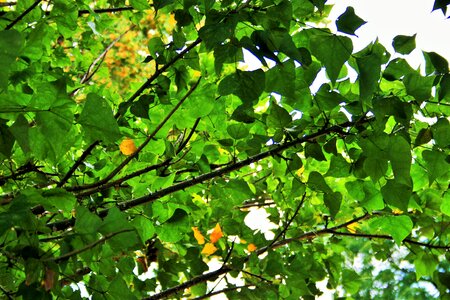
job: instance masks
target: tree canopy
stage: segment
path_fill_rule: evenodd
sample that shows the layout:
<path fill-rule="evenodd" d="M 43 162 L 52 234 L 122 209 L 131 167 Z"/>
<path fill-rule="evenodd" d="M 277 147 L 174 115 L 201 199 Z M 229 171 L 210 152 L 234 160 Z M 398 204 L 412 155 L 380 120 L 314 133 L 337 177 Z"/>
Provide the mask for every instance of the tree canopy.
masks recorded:
<path fill-rule="evenodd" d="M 317 283 L 324 282 L 337 296 L 359 299 L 450 298 L 450 170 L 450 75 L 448 62 L 436 52 L 424 52 L 424 64 L 421 69 L 412 68 L 406 58 L 416 48 L 414 36 L 397 35 L 393 41 L 394 54 L 376 40 L 361 51 L 354 51 L 351 37 L 365 22 L 351 6 L 336 21 L 337 33 L 326 25 L 331 6 L 324 0 L 201 0 L 97 0 L 23 0 L 16 3 L 1 2 L 0 37 L 0 291 L 5 299 L 82 299 L 81 286 L 94 299 L 127 299 L 206 298 L 220 294 L 232 299 L 313 299 L 323 292 Z M 447 1 L 435 1 L 434 9 L 446 13 Z M 243 54 L 255 57 L 261 66 L 248 65 Z"/>

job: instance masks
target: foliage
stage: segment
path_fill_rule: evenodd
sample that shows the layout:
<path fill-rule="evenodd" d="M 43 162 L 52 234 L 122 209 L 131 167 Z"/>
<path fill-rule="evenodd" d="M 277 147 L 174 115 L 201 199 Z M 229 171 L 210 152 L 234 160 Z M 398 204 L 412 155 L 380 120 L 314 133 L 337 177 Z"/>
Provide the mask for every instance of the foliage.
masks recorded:
<path fill-rule="evenodd" d="M 450 199 L 449 187 L 450 171 L 450 75 L 447 61 L 435 52 L 424 52 L 425 64 L 423 72 L 413 69 L 402 55 L 394 57 L 377 41 L 355 53 L 350 37 L 364 22 L 351 7 L 337 20 L 338 33 L 322 27 L 331 7 L 321 0 L 180 1 L 160 0 L 39 1 L 25 0 L 2 8 L 0 39 L 0 160 L 0 290 L 6 298 L 79 299 L 83 297 L 74 284 L 83 284 L 93 299 L 122 299 L 203 298 L 222 293 L 233 299 L 312 299 L 323 292 L 315 284 L 323 280 L 337 295 L 365 299 L 369 297 L 402 298 L 432 297 L 420 282 L 431 282 L 440 297 L 449 299 Z M 415 48 L 415 36 L 397 36 L 392 43 L 397 53 L 407 55 Z M 244 61 L 244 49 L 262 63 L 260 68 L 250 70 Z M 254 227 L 254 214 L 267 217 L 260 226 L 272 226 L 267 231 Z M 436 1 L 435 8 L 446 14 L 447 1 Z M 329 79 L 318 84 L 317 76 L 323 68 Z M 375 272 L 374 260 L 389 266 Z"/>

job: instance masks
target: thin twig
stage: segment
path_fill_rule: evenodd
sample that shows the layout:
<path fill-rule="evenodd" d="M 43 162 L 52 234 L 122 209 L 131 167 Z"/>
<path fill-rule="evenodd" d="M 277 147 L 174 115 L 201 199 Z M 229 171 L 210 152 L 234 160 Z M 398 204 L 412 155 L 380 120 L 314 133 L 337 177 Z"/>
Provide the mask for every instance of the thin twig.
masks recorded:
<path fill-rule="evenodd" d="M 37 6 L 40 4 L 41 0 L 37 0 L 27 9 L 22 13 L 8 25 L 5 28 L 5 30 L 9 30 L 10 29 L 16 24 L 20 21 L 29 13 Z"/>
<path fill-rule="evenodd" d="M 255 285 L 251 284 L 248 285 L 238 286 L 233 287 L 225 288 L 221 290 L 213 292 L 210 292 L 202 296 L 200 296 L 196 298 L 193 299 L 195 300 L 200 300 L 209 298 L 213 296 L 228 292 L 233 291 L 244 288 L 253 287 L 255 287 Z"/>
<path fill-rule="evenodd" d="M 293 215 L 288 221 L 286 225 L 284 227 L 282 231 L 278 233 L 278 234 L 271 242 L 266 248 L 266 251 L 270 250 L 270 249 L 280 238 L 282 236 L 286 233 L 289 227 L 298 214 L 300 210 L 300 209 L 303 205 L 306 197 L 306 193 L 304 193 L 300 202 L 295 211 Z"/>
<path fill-rule="evenodd" d="M 94 242 L 83 247 L 69 252 L 60 256 L 46 259 L 43 260 L 43 262 L 58 262 L 62 260 L 67 259 L 71 257 L 93 248 L 98 245 L 115 236 L 122 233 L 134 231 L 134 229 L 125 229 L 123 230 L 107 234 L 100 239 Z"/>
<path fill-rule="evenodd" d="M 101 13 L 112 13 L 126 11 L 134 10 L 134 8 L 130 6 L 125 6 L 127 7 L 110 8 L 100 9 L 94 9 L 93 12 L 98 14 Z M 91 14 L 92 12 L 92 10 L 79 10 L 78 12 L 78 16 L 81 16 L 87 14 Z"/>

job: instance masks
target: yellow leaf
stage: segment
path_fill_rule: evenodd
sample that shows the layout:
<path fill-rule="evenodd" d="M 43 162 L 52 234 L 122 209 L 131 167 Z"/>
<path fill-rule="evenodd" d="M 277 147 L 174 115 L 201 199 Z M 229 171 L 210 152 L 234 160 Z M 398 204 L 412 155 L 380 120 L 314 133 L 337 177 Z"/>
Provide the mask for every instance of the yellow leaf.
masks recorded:
<path fill-rule="evenodd" d="M 201 245 L 205 243 L 205 241 L 204 237 L 199 230 L 198 227 L 192 227 L 193 233 L 194 231 L 194 236 L 198 243 L 199 244 Z"/>
<path fill-rule="evenodd" d="M 355 222 L 353 223 L 352 223 L 346 226 L 348 231 L 351 233 L 356 233 L 357 229 L 361 228 L 359 227 L 361 226 L 357 223 Z"/>
<path fill-rule="evenodd" d="M 215 244 L 210 243 L 206 243 L 201 253 L 205 255 L 210 255 L 216 252 L 217 250 L 217 248 L 213 245 Z"/>
<path fill-rule="evenodd" d="M 247 246 L 247 250 L 250 252 L 254 252 L 257 248 L 253 243 L 251 243 Z"/>
<path fill-rule="evenodd" d="M 212 243 L 216 243 L 223 235 L 221 228 L 219 224 L 220 223 L 217 223 L 213 231 L 210 235 L 210 242 Z"/>
<path fill-rule="evenodd" d="M 301 176 L 303 173 L 305 169 L 304 165 L 302 165 L 302 167 L 298 169 L 296 173 L 298 175 L 296 176 Z"/>
<path fill-rule="evenodd" d="M 136 152 L 137 149 L 133 140 L 129 138 L 125 138 L 120 144 L 119 146 L 121 153 L 128 156 L 129 155 L 131 155 Z"/>
<path fill-rule="evenodd" d="M 399 209 L 395 208 L 391 210 L 393 211 L 391 212 L 395 215 L 398 215 L 403 214 L 403 211 Z"/>

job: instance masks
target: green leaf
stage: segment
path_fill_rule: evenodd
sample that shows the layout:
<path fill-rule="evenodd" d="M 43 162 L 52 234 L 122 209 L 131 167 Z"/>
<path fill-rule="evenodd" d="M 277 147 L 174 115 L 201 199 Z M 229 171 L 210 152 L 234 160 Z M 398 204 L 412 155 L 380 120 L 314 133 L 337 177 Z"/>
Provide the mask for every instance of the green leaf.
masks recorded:
<path fill-rule="evenodd" d="M 319 59 L 323 63 L 326 68 L 327 73 L 332 83 L 335 83 L 338 78 L 341 69 L 344 64 L 349 58 L 352 53 L 353 49 L 353 45 L 351 39 L 342 36 L 330 35 L 317 35 L 312 37 L 311 38 L 310 44 L 310 49 L 313 55 Z"/>
<path fill-rule="evenodd" d="M 102 222 L 100 218 L 95 214 L 91 212 L 86 208 L 82 206 L 78 206 L 76 209 L 75 231 L 81 234 L 94 234 L 98 232 L 98 228 L 101 226 Z"/>
<path fill-rule="evenodd" d="M 403 215 L 398 216 L 386 216 L 380 217 L 375 220 L 371 224 L 371 228 L 376 228 L 383 233 L 387 233 L 392 236 L 396 244 L 400 246 L 402 242 L 411 232 L 414 225 L 410 217 Z"/>
<path fill-rule="evenodd" d="M 364 161 L 363 166 L 364 170 L 371 178 L 373 182 L 376 182 L 381 178 L 386 175 L 386 173 L 388 169 L 388 163 L 387 159 L 382 159 L 377 157 L 371 158 L 373 157 L 367 157 Z"/>
<path fill-rule="evenodd" d="M 431 126 L 431 130 L 433 137 L 433 138 L 436 143 L 436 145 L 444 149 L 450 146 L 450 123 L 448 119 L 446 118 L 439 118 L 437 122 Z"/>
<path fill-rule="evenodd" d="M 341 32 L 346 33 L 351 35 L 355 35 L 355 32 L 358 28 L 367 23 L 362 19 L 355 14 L 354 9 L 354 8 L 350 6 L 348 7 L 347 7 L 345 12 L 339 16 L 336 22 L 337 29 Z"/>
<path fill-rule="evenodd" d="M 393 171 L 396 181 L 407 185 L 411 185 L 411 179 L 410 172 L 412 159 L 411 150 L 410 144 L 401 136 L 397 135 L 389 139 L 388 155 Z"/>
<path fill-rule="evenodd" d="M 150 105 L 154 103 L 155 99 L 156 98 L 152 95 L 144 95 L 140 97 L 139 97 L 138 101 L 135 102 L 131 105 L 130 112 L 137 117 L 146 118 L 144 119 L 149 119 L 149 109 Z"/>
<path fill-rule="evenodd" d="M 415 268 L 416 274 L 416 280 L 418 280 L 423 276 L 431 277 L 434 273 L 436 270 L 439 263 L 438 259 L 431 253 L 423 252 L 421 252 L 414 261 Z"/>
<path fill-rule="evenodd" d="M 309 174 L 307 185 L 310 189 L 317 191 L 321 191 L 325 193 L 332 193 L 331 189 L 325 181 L 324 178 L 319 172 L 314 171 Z"/>
<path fill-rule="evenodd" d="M 286 127 L 292 122 L 292 118 L 288 111 L 274 102 L 272 102 L 269 107 L 269 114 L 266 122 L 269 127 L 275 128 L 282 129 Z"/>
<path fill-rule="evenodd" d="M 234 139 L 241 139 L 247 137 L 249 133 L 248 129 L 242 124 L 232 124 L 227 127 L 227 131 L 230 136 Z"/>
<path fill-rule="evenodd" d="M 150 8 L 150 6 L 147 0 L 130 0 L 130 3 L 132 7 L 138 10 L 145 10 Z"/>
<path fill-rule="evenodd" d="M 104 98 L 92 93 L 87 95 L 87 99 L 82 112 L 77 122 L 82 125 L 85 131 L 85 134 L 90 142 L 101 140 L 108 142 L 113 142 L 117 140 L 121 137 L 120 131 L 111 109 Z"/>
<path fill-rule="evenodd" d="M 141 238 L 141 242 L 144 243 L 149 239 L 155 234 L 155 229 L 153 223 L 148 219 L 142 216 L 136 216 L 134 220 L 132 222 L 132 226 L 137 229 L 136 230 Z"/>
<path fill-rule="evenodd" d="M 324 196 L 324 203 L 327 207 L 329 210 L 331 218 L 335 218 L 336 215 L 339 211 L 341 206 L 342 200 L 342 194 L 338 192 L 333 192 L 335 193 L 325 193 Z"/>
<path fill-rule="evenodd" d="M 137 297 L 133 295 L 130 288 L 126 283 L 121 276 L 116 276 L 114 280 L 110 283 L 107 294 L 108 294 L 110 299 L 125 300 L 133 300 L 138 299 Z"/>
<path fill-rule="evenodd" d="M 414 147 L 421 146 L 419 145 L 427 144 L 432 138 L 432 133 L 430 128 L 422 128 L 417 135 L 417 136 L 414 143 Z"/>
<path fill-rule="evenodd" d="M 442 76 L 442 77 L 439 84 L 438 96 L 438 100 L 441 101 L 444 99 L 448 101 L 450 100 L 450 74 L 446 74 Z"/>
<path fill-rule="evenodd" d="M 311 157 L 319 161 L 326 161 L 326 158 L 323 153 L 322 148 L 319 144 L 315 143 L 307 143 L 305 146 L 305 156 L 308 157 L 306 158 Z"/>
<path fill-rule="evenodd" d="M 387 79 L 388 80 L 398 80 L 402 78 L 407 74 L 415 72 L 415 71 L 408 63 L 405 59 L 399 58 L 395 58 L 389 62 L 387 67 L 386 68 L 383 73 L 383 77 Z"/>
<path fill-rule="evenodd" d="M 17 118 L 13 125 L 9 128 L 14 137 L 20 146 L 22 150 L 26 154 L 30 152 L 29 135 L 29 124 L 23 114 L 20 114 Z"/>
<path fill-rule="evenodd" d="M 359 52 L 356 56 L 356 61 L 359 72 L 359 76 L 358 76 L 360 96 L 362 104 L 364 109 L 371 106 L 371 100 L 373 95 L 376 91 L 378 87 L 381 74 L 381 65 L 383 61 L 385 53 L 385 48 L 378 43 L 374 43 L 376 44 L 371 45 Z"/>
<path fill-rule="evenodd" d="M 406 88 L 406 92 L 410 95 L 414 97 L 418 101 L 422 101 L 427 100 L 431 98 L 431 90 L 433 86 L 434 78 L 433 76 L 429 76 L 425 77 L 421 76 L 419 73 L 415 72 L 406 75 L 403 81 Z"/>
<path fill-rule="evenodd" d="M 423 52 L 425 58 L 426 64 L 426 74 L 430 74 L 434 72 L 433 71 L 439 74 L 445 75 L 445 74 L 449 73 L 449 65 L 446 59 L 434 52 L 427 52 Z"/>
<path fill-rule="evenodd" d="M 61 188 L 56 188 L 42 192 L 42 196 L 45 198 L 44 205 L 46 204 L 50 207 L 54 207 L 55 209 L 60 210 L 65 213 L 70 213 L 73 208 L 74 208 L 77 201 L 74 195 Z M 47 210 L 48 209 L 46 205 Z"/>
<path fill-rule="evenodd" d="M 0 153 L 4 155 L 5 157 L 9 158 L 11 155 L 11 151 L 13 147 L 15 141 L 14 136 L 7 125 L 6 124 L 6 120 L 0 119 Z"/>
<path fill-rule="evenodd" d="M 351 167 L 350 163 L 348 163 L 346 159 L 340 155 L 336 155 L 331 157 L 330 166 L 326 174 L 325 173 L 325 177 L 329 176 L 337 178 L 344 178 L 348 176 L 349 176 Z"/>
<path fill-rule="evenodd" d="M 157 227 L 156 229 L 158 236 L 162 241 L 170 243 L 174 243 L 180 241 L 186 233 L 190 231 L 189 225 L 189 221 L 187 212 L 183 209 L 177 208 L 170 219 L 169 219 L 162 225 Z"/>
<path fill-rule="evenodd" d="M 450 193 L 447 191 L 444 195 L 440 208 L 441 212 L 449 216 L 450 216 Z"/>
<path fill-rule="evenodd" d="M 0 69 L 2 70 L 0 73 L 0 90 L 6 89 L 8 85 L 9 77 L 11 66 L 15 63 L 16 59 L 20 54 L 24 44 L 24 40 L 22 36 L 18 31 L 14 30 L 7 30 L 3 31 L 0 31 Z"/>
<path fill-rule="evenodd" d="M 393 180 L 387 180 L 386 184 L 381 188 L 381 192 L 384 198 L 386 204 L 396 207 L 403 211 L 407 211 L 410 198 L 412 194 L 412 189 L 410 186 L 397 182 Z"/>
<path fill-rule="evenodd" d="M 412 35 L 414 36 L 398 35 L 393 39 L 392 47 L 393 46 L 395 50 L 395 51 L 401 54 L 408 54 L 412 52 L 416 47 L 415 38 L 416 38 L 416 34 Z"/>
<path fill-rule="evenodd" d="M 428 171 L 429 185 L 430 185 L 438 178 L 444 178 L 448 177 L 449 171 L 449 163 L 447 160 L 447 155 L 443 152 L 432 150 L 434 151 L 426 150 L 422 152 L 422 156 L 426 163 L 426 167 Z"/>
<path fill-rule="evenodd" d="M 318 105 L 321 110 L 331 110 L 339 106 L 339 104 L 347 102 L 347 99 L 340 94 L 336 92 L 331 90 L 331 87 L 327 84 L 323 84 L 318 91 L 315 96 L 315 100 L 316 100 Z"/>
<path fill-rule="evenodd" d="M 236 73 L 229 75 L 222 80 L 219 84 L 218 89 L 219 94 L 224 96 L 226 95 L 233 94 L 239 97 L 242 101 L 247 102 L 252 102 L 258 99 L 261 94 L 264 90 L 265 74 L 262 70 L 259 69 L 255 71 L 244 71 L 236 70 Z"/>

